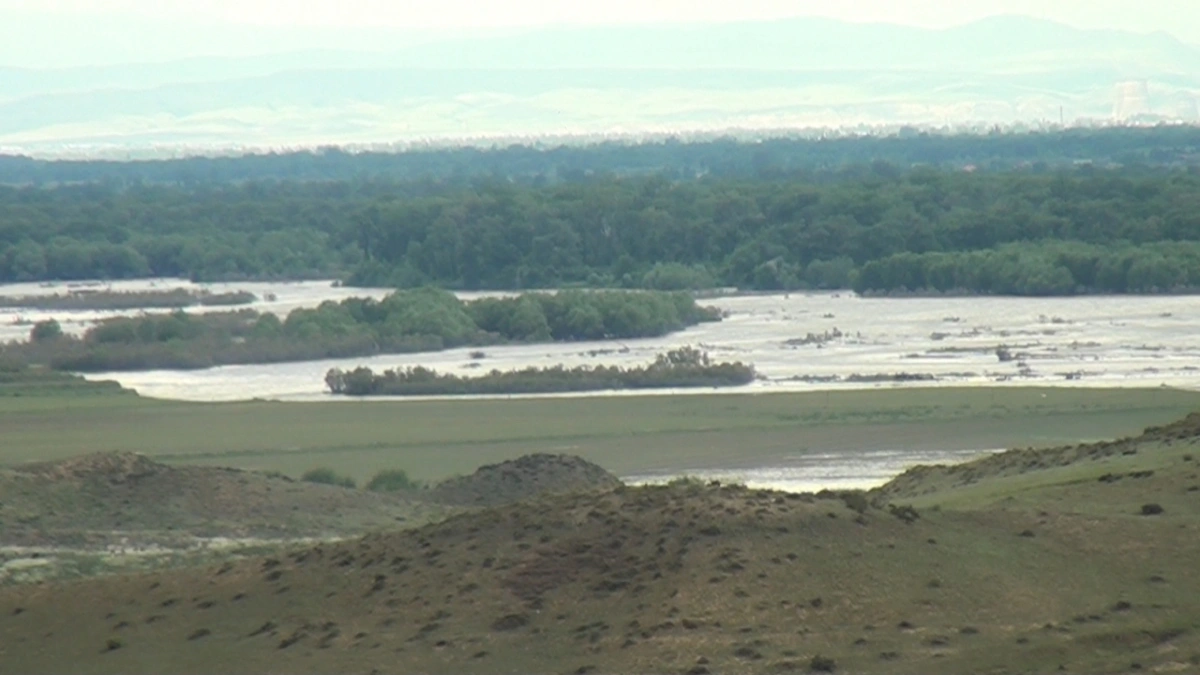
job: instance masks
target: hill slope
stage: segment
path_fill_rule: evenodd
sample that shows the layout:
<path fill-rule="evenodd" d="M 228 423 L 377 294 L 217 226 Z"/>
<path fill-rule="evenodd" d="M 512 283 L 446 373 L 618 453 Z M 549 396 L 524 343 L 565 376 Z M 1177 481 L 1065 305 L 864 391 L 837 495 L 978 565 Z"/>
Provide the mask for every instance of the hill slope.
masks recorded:
<path fill-rule="evenodd" d="M 170 467 L 133 453 L 102 453 L 66 460 L 0 469 L 0 542 L 7 546 L 51 546 L 100 547 L 119 543 L 140 546 L 188 546 L 203 538 L 251 538 L 276 540 L 336 537 L 439 519 L 445 508 L 414 499 L 294 481 L 285 477 L 238 470 L 201 467 Z"/>
<path fill-rule="evenodd" d="M 425 528 L 306 548 L 281 557 L 238 561 L 202 570 L 0 590 L 0 629 L 6 637 L 0 670 L 16 672 L 157 672 L 167 663 L 174 672 L 596 672 L 751 673 L 830 669 L 853 673 L 1186 672 L 1200 667 L 1200 579 L 1192 569 L 1200 554 L 1200 495 L 1187 484 L 1195 479 L 1195 418 L 1174 427 L 1063 463 L 1067 450 L 1016 453 L 1028 470 L 1009 473 L 1002 458 L 975 467 L 979 479 L 967 485 L 923 485 L 920 476 L 941 480 L 946 470 L 915 472 L 874 495 L 886 508 L 872 507 L 863 494 L 791 495 L 720 485 L 614 489 L 606 493 L 557 496 L 465 514 Z M 1141 515 L 1151 498 L 1165 506 L 1163 513 Z M 915 511 L 894 505 L 921 499 Z"/>

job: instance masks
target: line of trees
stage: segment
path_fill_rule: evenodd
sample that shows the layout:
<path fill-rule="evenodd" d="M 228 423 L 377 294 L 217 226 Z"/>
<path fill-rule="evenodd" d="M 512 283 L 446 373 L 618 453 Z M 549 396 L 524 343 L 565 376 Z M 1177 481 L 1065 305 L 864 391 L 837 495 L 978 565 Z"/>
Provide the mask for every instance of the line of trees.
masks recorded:
<path fill-rule="evenodd" d="M 200 314 L 182 312 L 110 319 L 91 327 L 80 339 L 65 334 L 54 320 L 35 324 L 29 342 L 0 345 L 0 357 L 21 363 L 48 365 L 59 370 L 87 372 L 158 369 L 191 369 L 230 364 L 267 363 L 439 350 L 451 347 L 519 342 L 569 341 L 660 336 L 703 322 L 720 320 L 720 312 L 699 306 L 690 295 L 682 293 L 604 291 L 600 292 L 570 291 L 555 294 L 535 293 L 506 298 L 487 298 L 465 302 L 446 290 L 426 288 L 396 292 L 379 301 L 359 298 L 325 302 L 316 308 L 295 310 L 282 320 L 273 314 L 249 310 Z"/>

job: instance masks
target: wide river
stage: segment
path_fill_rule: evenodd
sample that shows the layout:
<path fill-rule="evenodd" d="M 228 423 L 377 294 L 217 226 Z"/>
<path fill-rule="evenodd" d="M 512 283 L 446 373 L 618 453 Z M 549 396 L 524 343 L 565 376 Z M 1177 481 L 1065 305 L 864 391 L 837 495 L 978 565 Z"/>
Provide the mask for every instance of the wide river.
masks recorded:
<path fill-rule="evenodd" d="M 161 371 L 88 374 L 91 379 L 115 380 L 149 397 L 206 401 L 251 399 L 353 401 L 326 393 L 323 380 L 328 369 L 365 365 L 377 370 L 417 364 L 466 375 L 492 369 L 588 364 L 642 365 L 664 351 L 687 344 L 704 348 L 715 360 L 738 360 L 755 365 L 762 379 L 752 385 L 724 391 L 752 393 L 850 388 L 954 385 L 1161 386 L 1200 388 L 1200 307 L 1195 296 L 1097 296 L 1066 298 L 863 298 L 850 293 L 796 293 L 720 297 L 701 301 L 723 309 L 726 319 L 661 338 L 629 341 L 484 347 L 485 357 L 474 359 L 469 348 L 441 352 L 282 364 L 220 367 L 201 371 Z M 992 451 L 979 449 L 951 452 L 904 448 L 892 451 L 819 453 L 796 457 L 791 463 L 760 467 L 701 468 L 675 467 L 673 471 L 622 477 L 633 483 L 664 481 L 679 473 L 785 490 L 872 487 L 915 464 L 959 462 Z M 339 288 L 331 282 L 196 284 L 179 280 L 161 279 L 97 284 L 24 284 L 0 286 L 0 296 L 46 295 L 82 289 L 128 291 L 186 288 L 216 292 L 246 290 L 259 296 L 252 308 L 284 315 L 294 309 L 355 296 L 384 297 L 390 290 Z M 106 317 L 142 312 L 53 311 L 0 308 L 0 340 L 26 340 L 32 323 L 54 317 L 74 335 Z M 222 308 L 197 308 L 188 311 L 226 311 Z"/>
<path fill-rule="evenodd" d="M 642 365 L 657 354 L 686 344 L 704 348 L 717 361 L 737 360 L 755 365 L 761 379 L 752 385 L 727 391 L 752 393 L 848 388 L 947 385 L 1168 386 L 1200 389 L 1200 307 L 1195 296 L 1094 296 L 1067 298 L 966 297 L 962 298 L 863 298 L 850 293 L 796 293 L 721 297 L 701 301 L 723 309 L 727 318 L 658 339 L 484 347 L 485 358 L 473 359 L 468 348 L 441 352 L 265 365 L 227 366 L 198 371 L 160 371 L 88 374 L 88 378 L 115 380 L 150 397 L 207 401 L 262 399 L 347 401 L 326 394 L 323 379 L 328 369 L 368 366 L 376 370 L 416 365 L 467 375 L 493 369 L 590 364 Z M 247 290 L 261 298 L 250 307 L 283 315 L 294 309 L 355 296 L 383 297 L 388 289 L 341 288 L 329 282 L 194 284 L 187 281 L 159 279 L 86 286 L 122 291 L 195 287 L 212 291 Z M 69 332 L 79 333 L 101 318 L 141 312 L 52 311 L 0 308 L 0 340 L 27 340 L 31 322 L 54 318 Z M 19 284 L 0 286 L 0 296 L 25 296 L 67 292 L 68 285 Z M 888 380 L 898 374 L 912 379 L 903 383 Z M 227 308 L 198 308 L 190 311 L 223 311 Z"/>

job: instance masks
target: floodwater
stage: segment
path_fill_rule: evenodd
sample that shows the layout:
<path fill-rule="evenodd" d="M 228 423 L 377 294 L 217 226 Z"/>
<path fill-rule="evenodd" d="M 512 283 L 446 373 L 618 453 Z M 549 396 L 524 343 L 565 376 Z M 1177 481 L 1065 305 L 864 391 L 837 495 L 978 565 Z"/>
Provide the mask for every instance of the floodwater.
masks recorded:
<path fill-rule="evenodd" d="M 802 456 L 777 465 L 742 468 L 719 468 L 687 469 L 623 476 L 622 480 L 631 485 L 661 484 L 682 476 L 724 483 L 739 483 L 754 489 L 769 489 L 790 492 L 818 492 L 822 490 L 869 489 L 882 485 L 907 469 L 919 465 L 955 464 L 973 460 L 999 451 L 993 450 L 934 451 L 911 450 L 888 450 L 884 451 L 845 451 L 816 453 Z"/>
<path fill-rule="evenodd" d="M 1200 389 L 1200 307 L 1197 296 L 1094 296 L 1067 298 L 862 298 L 850 293 L 797 293 L 722 297 L 700 301 L 723 309 L 727 319 L 655 339 L 485 347 L 481 360 L 470 356 L 474 349 L 280 364 L 219 367 L 201 371 L 160 371 L 89 374 L 88 378 L 115 380 L 147 397 L 208 401 L 260 399 L 287 400 L 338 400 L 324 392 L 324 374 L 331 368 L 351 369 L 363 365 L 377 370 L 418 365 L 463 375 L 518 368 L 593 364 L 644 365 L 666 350 L 686 345 L 704 348 L 717 361 L 739 360 L 754 365 L 761 377 L 754 385 L 722 391 L 754 393 L 876 387 L 997 384 L 1079 386 L 1169 386 Z M 301 282 L 200 284 L 162 279 L 104 284 L 103 288 L 124 291 L 185 287 L 220 292 L 246 289 L 261 298 L 249 308 L 285 314 L 293 309 L 354 296 L 383 297 L 389 290 L 341 288 L 328 281 Z M 0 309 L 0 340 L 27 339 L 30 322 L 56 318 L 68 332 L 79 333 L 94 322 L 119 312 L 77 312 Z M 17 296 L 63 292 L 66 286 L 0 285 L 0 295 Z M 195 308 L 187 311 L 224 311 L 229 308 Z"/>

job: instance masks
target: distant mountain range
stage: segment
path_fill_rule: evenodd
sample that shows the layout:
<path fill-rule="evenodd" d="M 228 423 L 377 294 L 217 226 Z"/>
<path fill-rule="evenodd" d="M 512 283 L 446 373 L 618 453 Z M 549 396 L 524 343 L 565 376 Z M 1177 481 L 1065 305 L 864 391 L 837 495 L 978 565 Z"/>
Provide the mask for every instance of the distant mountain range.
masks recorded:
<path fill-rule="evenodd" d="M 27 63 L 38 31 L 59 36 L 47 45 L 68 45 L 58 62 L 79 61 L 87 48 L 110 57 L 201 53 L 206 44 L 218 44 L 235 56 L 182 58 L 163 62 L 63 68 L 0 67 L 0 149 L 35 153 L 144 148 L 383 143 L 433 139 L 810 127 L 987 124 L 1110 118 L 1196 121 L 1200 82 L 1200 48 L 1165 35 L 1083 30 L 1023 17 L 997 17 L 943 31 L 808 18 L 769 22 L 552 28 L 451 37 L 374 29 L 256 29 L 215 25 L 195 26 L 182 41 L 171 44 L 168 24 L 90 26 L 45 23 L 0 12 L 0 62 L 17 62 L 16 43 Z M 130 30 L 140 31 L 138 52 L 113 48 Z"/>

